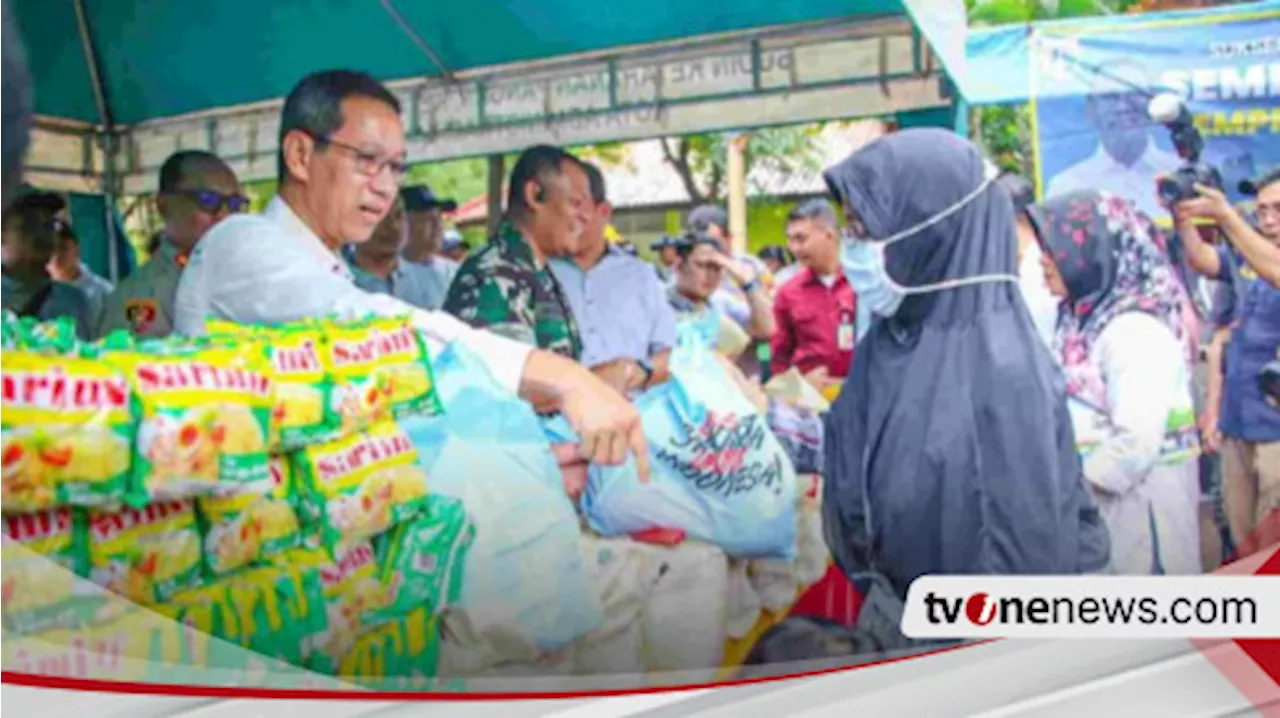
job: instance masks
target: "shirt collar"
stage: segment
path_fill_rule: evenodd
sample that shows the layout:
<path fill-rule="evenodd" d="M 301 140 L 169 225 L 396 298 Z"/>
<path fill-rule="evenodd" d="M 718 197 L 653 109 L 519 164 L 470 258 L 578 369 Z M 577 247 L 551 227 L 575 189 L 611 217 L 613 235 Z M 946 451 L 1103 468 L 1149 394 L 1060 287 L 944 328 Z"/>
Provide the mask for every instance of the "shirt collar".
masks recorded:
<path fill-rule="evenodd" d="M 676 286 L 673 284 L 667 288 L 667 294 L 669 303 L 679 311 L 686 312 L 698 311 L 706 303 L 697 303 L 680 293 Z"/>
<path fill-rule="evenodd" d="M 330 250 L 318 236 L 288 205 L 278 194 L 268 204 L 262 213 L 263 217 L 275 223 L 302 248 L 314 257 L 317 262 L 334 273 L 352 279 L 350 268 L 340 255 Z"/>

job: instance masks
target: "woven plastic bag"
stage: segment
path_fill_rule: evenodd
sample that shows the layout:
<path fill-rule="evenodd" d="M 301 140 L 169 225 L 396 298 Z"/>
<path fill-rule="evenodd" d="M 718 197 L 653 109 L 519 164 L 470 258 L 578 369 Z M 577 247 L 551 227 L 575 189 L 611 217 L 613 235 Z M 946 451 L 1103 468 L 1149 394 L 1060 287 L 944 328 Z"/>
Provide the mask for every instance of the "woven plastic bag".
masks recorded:
<path fill-rule="evenodd" d="M 476 526 L 476 538 L 468 557 L 458 609 L 465 611 L 479 634 L 485 634 L 493 628 L 515 628 L 541 650 L 556 650 L 597 628 L 603 620 L 603 609 L 580 550 L 580 523 L 573 506 L 564 491 L 559 468 L 535 414 L 525 402 L 498 386 L 480 360 L 458 344 L 450 344 L 434 363 L 444 412 L 443 416 L 403 419 L 400 425 L 415 443 L 431 491 L 462 501 Z"/>

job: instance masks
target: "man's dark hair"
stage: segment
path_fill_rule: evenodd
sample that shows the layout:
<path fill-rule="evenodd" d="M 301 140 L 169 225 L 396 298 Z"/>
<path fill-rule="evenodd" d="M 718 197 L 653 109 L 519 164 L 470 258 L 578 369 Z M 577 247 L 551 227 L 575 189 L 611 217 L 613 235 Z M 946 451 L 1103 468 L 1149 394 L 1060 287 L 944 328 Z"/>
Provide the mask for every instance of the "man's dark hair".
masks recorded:
<path fill-rule="evenodd" d="M 589 162 L 581 161 L 579 162 L 587 176 L 590 188 L 590 193 L 594 204 L 598 205 L 608 200 L 607 197 L 605 179 L 602 172 L 595 164 Z"/>
<path fill-rule="evenodd" d="M 278 139 L 278 181 L 282 182 L 288 177 L 284 157 L 284 140 L 289 131 L 301 131 L 321 141 L 340 130 L 344 122 L 341 107 L 343 101 L 352 97 L 362 97 L 382 102 L 400 114 L 401 106 L 397 98 L 378 81 L 366 73 L 342 69 L 317 72 L 305 77 L 290 91 L 283 106 Z"/>
<path fill-rule="evenodd" d="M 536 182 L 543 194 L 547 181 L 562 174 L 566 163 L 582 164 L 577 158 L 562 149 L 548 145 L 536 145 L 522 152 L 512 169 L 509 180 L 507 207 L 508 217 L 514 220 L 526 216 L 530 211 L 524 192 L 525 185 L 531 181 Z"/>
<path fill-rule="evenodd" d="M 170 155 L 161 166 L 159 177 L 159 185 L 158 190 L 161 194 L 174 192 L 180 190 L 192 174 L 208 168 L 216 167 L 223 168 L 227 166 L 217 155 L 201 150 L 183 150 Z"/>
<path fill-rule="evenodd" d="M 727 234 L 728 230 L 728 216 L 725 209 L 716 205 L 706 204 L 695 208 L 689 213 L 686 224 L 691 232 L 698 233 L 707 233 L 712 226 L 719 227 L 721 231 Z"/>
<path fill-rule="evenodd" d="M 813 198 L 797 204 L 788 214 L 787 223 L 803 220 L 810 220 L 819 222 L 825 226 L 836 229 L 839 225 L 837 216 L 829 201 L 824 198 Z"/>
<path fill-rule="evenodd" d="M 59 237 L 65 224 L 49 211 L 47 204 L 41 203 L 38 196 L 29 195 L 15 200 L 4 210 L 2 223 L 5 228 L 11 227 L 13 222 L 18 222 L 21 229 L 20 235 L 24 244 L 33 251 L 53 253 L 59 242 Z"/>
<path fill-rule="evenodd" d="M 3 188 L 3 206 L 7 208 L 21 181 L 25 156 L 29 145 L 32 116 L 32 90 L 30 77 L 16 19 L 5 0 L 0 6 L 0 119 L 1 144 L 0 151 L 0 182 Z"/>
<path fill-rule="evenodd" d="M 1268 187 L 1280 181 L 1280 169 L 1274 169 L 1261 177 L 1258 181 L 1254 183 L 1254 194 L 1259 193 Z"/>
<path fill-rule="evenodd" d="M 686 260 L 698 246 L 709 246 L 713 248 L 718 252 L 723 252 L 723 245 L 715 238 L 706 234 L 695 232 L 691 232 L 675 242 L 675 247 L 677 254 L 681 261 Z"/>

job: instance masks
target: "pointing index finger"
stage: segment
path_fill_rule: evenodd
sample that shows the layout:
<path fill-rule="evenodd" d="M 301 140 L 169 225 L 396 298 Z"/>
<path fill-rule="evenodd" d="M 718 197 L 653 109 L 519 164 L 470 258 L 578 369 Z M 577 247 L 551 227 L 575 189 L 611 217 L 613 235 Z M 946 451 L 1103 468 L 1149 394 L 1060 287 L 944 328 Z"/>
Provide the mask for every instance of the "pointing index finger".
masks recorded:
<path fill-rule="evenodd" d="M 628 444 L 634 458 L 638 476 L 641 483 L 648 483 L 650 476 L 650 467 L 646 441 L 640 423 L 636 422 L 631 428 L 628 435 Z"/>

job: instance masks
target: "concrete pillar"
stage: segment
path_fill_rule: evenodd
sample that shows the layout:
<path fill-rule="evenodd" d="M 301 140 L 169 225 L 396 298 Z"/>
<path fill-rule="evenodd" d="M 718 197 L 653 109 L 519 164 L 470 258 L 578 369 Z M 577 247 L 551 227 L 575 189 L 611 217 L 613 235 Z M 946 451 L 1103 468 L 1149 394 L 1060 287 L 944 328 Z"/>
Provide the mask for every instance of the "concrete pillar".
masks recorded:
<path fill-rule="evenodd" d="M 745 152 L 748 135 L 740 134 L 733 137 L 728 144 L 727 171 L 727 185 L 728 189 L 727 210 L 729 221 L 729 228 L 733 243 L 732 251 L 744 254 L 747 250 L 746 166 Z"/>
<path fill-rule="evenodd" d="M 491 238 L 497 235 L 503 220 L 503 191 L 505 175 L 505 167 L 504 156 L 500 154 L 495 154 L 488 157 L 487 215 L 487 237 Z"/>

